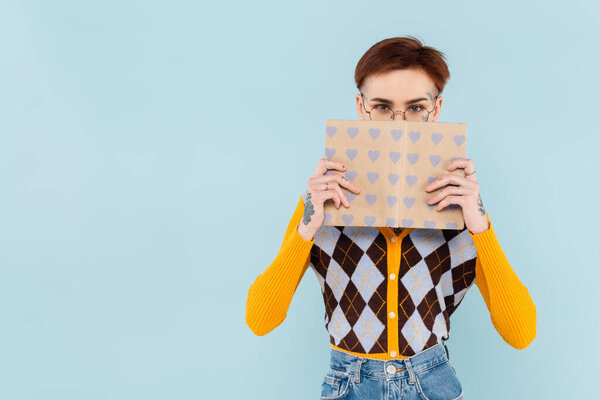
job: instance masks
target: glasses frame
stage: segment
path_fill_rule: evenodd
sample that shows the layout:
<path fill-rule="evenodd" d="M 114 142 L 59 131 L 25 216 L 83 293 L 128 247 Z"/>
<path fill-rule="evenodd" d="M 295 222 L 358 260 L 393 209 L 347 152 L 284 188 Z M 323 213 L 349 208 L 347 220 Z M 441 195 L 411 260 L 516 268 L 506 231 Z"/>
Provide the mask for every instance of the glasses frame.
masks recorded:
<path fill-rule="evenodd" d="M 408 109 L 414 105 L 413 103 L 413 105 L 409 105 L 404 111 L 395 111 L 390 107 L 386 105 L 385 106 L 393 113 L 392 116 L 391 120 L 395 120 L 396 115 L 398 114 L 402 114 L 403 120 L 407 120 L 405 114 Z M 429 117 L 432 112 L 434 111 L 437 106 L 437 99 L 439 96 L 439 94 L 434 97 L 434 106 L 432 110 L 430 111 L 425 108 L 425 112 L 426 110 L 428 112 L 426 120 L 421 122 L 428 122 Z M 364 110 L 368 113 L 370 121 L 371 120 L 372 120 L 370 112 L 377 106 L 373 106 L 368 112 L 365 105 L 365 98 L 362 92 L 359 92 L 363 101 L 363 106 Z"/>

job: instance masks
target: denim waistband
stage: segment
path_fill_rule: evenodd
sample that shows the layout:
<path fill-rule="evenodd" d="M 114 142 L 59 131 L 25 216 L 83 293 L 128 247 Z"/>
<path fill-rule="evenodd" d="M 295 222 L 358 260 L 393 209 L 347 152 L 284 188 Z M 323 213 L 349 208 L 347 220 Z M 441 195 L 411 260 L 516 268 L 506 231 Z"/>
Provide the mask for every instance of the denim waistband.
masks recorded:
<path fill-rule="evenodd" d="M 414 381 L 414 374 L 424 371 L 449 360 L 449 353 L 444 340 L 410 357 L 399 359 L 381 360 L 358 356 L 332 348 L 331 349 L 330 367 L 335 370 L 352 373 L 355 381 L 359 381 L 360 376 L 364 376 L 381 379 L 398 379 L 409 377 Z"/>

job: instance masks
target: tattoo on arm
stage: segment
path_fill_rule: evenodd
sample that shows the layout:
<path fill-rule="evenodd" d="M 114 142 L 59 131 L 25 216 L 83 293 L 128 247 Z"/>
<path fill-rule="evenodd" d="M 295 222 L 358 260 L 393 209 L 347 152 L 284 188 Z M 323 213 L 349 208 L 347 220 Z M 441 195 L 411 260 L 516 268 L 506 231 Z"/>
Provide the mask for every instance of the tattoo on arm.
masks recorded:
<path fill-rule="evenodd" d="M 311 215 L 315 213 L 313 203 L 312 205 L 311 197 L 311 193 L 307 192 L 305 200 L 305 205 L 303 217 L 303 222 L 306 226 L 307 225 L 311 222 Z"/>
<path fill-rule="evenodd" d="M 480 194 L 478 196 L 478 201 L 479 211 L 480 211 L 482 216 L 486 214 L 486 212 L 484 208 Z"/>

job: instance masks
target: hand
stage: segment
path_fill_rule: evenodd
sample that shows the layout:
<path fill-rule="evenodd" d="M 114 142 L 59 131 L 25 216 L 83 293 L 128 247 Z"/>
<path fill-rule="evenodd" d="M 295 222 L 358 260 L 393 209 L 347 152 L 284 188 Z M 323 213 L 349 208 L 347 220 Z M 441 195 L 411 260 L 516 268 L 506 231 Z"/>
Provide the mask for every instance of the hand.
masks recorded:
<path fill-rule="evenodd" d="M 471 159 L 460 158 L 452 161 L 447 167 L 447 171 L 452 171 L 457 168 L 463 168 L 466 175 L 463 177 L 449 173 L 426 186 L 424 191 L 429 192 L 437 189 L 443 187 L 436 195 L 428 199 L 427 203 L 431 205 L 440 202 L 434 210 L 439 211 L 450 204 L 455 204 L 461 206 L 466 227 L 471 233 L 476 234 L 489 230 L 489 224 L 479 191 L 479 187 L 475 173 L 474 163 Z"/>
<path fill-rule="evenodd" d="M 321 158 L 313 174 L 308 182 L 308 189 L 303 196 L 305 205 L 303 217 L 298 226 L 298 231 L 305 239 L 312 238 L 324 221 L 324 203 L 329 199 L 333 200 L 337 209 L 343 203 L 346 208 L 351 207 L 343 192 L 341 186 L 356 193 L 360 192 L 358 186 L 347 179 L 343 174 L 334 170 L 346 171 L 346 167 L 342 163 L 324 158 Z"/>

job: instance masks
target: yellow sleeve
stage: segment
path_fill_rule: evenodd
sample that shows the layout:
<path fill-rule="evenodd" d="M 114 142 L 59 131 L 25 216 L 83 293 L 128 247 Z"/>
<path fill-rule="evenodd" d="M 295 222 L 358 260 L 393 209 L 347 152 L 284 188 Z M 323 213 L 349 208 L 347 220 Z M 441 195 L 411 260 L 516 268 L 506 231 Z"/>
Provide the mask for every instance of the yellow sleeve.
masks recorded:
<path fill-rule="evenodd" d="M 476 246 L 477 253 L 476 268 L 476 283 L 490 313 L 492 323 L 505 342 L 517 349 L 524 349 L 532 342 L 536 335 L 536 325 L 537 321 L 535 305 L 527 289 L 521 282 L 508 261 L 499 243 L 488 214 L 489 230 L 476 234 L 469 232 Z"/>
<path fill-rule="evenodd" d="M 246 304 L 246 313 L 245 320 L 252 332 L 259 336 L 263 336 L 273 330 L 285 320 L 293 296 L 309 264 L 310 258 L 310 251 L 315 239 L 307 241 L 299 234 L 297 229 L 304 212 L 304 202 L 301 195 L 299 202 L 287 227 L 281 247 L 276 257 L 265 271 L 257 277 L 249 289 Z"/>

